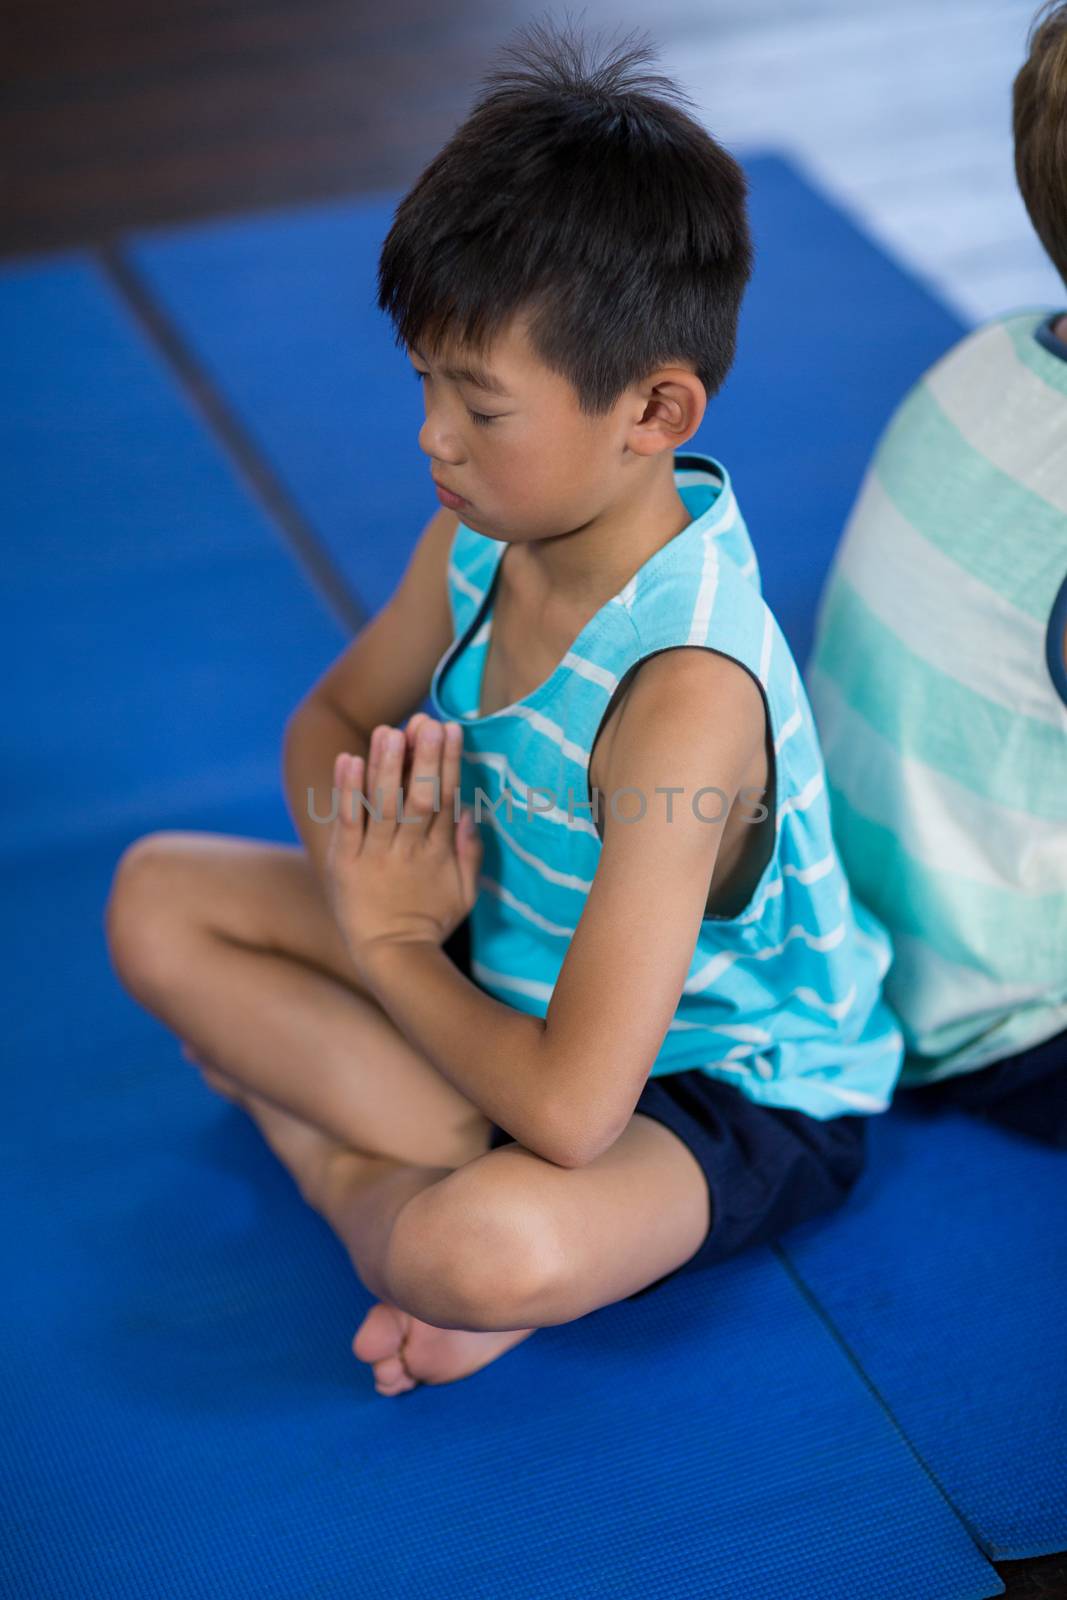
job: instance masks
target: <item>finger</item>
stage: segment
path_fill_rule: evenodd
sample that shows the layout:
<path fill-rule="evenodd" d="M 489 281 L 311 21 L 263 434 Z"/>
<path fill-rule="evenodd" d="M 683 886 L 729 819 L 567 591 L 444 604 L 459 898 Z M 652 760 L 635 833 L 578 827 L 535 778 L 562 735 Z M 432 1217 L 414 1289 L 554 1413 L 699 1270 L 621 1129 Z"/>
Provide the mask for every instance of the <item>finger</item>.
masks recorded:
<path fill-rule="evenodd" d="M 409 721 L 405 735 L 405 769 L 403 784 L 405 797 L 410 792 L 412 778 L 417 751 L 418 736 L 422 728 L 435 719 L 431 719 L 426 713 L 417 712 Z"/>
<path fill-rule="evenodd" d="M 405 739 L 402 730 L 381 724 L 378 747 L 380 752 L 376 790 L 380 797 L 381 818 L 370 813 L 366 826 L 365 840 L 376 848 L 388 848 L 397 830 L 397 809 L 402 780 Z"/>
<path fill-rule="evenodd" d="M 450 841 L 457 823 L 455 795 L 460 788 L 461 761 L 463 742 L 461 725 L 453 721 L 443 724 L 444 736 L 440 767 L 440 810 L 433 826 L 447 831 Z"/>
<path fill-rule="evenodd" d="M 365 810 L 361 802 L 364 763 L 362 757 L 340 752 L 335 761 L 334 782 L 340 793 L 339 806 L 340 846 L 348 855 L 359 854 L 363 838 Z"/>
<path fill-rule="evenodd" d="M 440 772 L 443 726 L 436 719 L 425 717 L 418 729 L 409 782 L 404 799 L 404 817 L 409 819 L 402 824 L 406 836 L 419 840 L 424 838 L 439 812 L 441 783 Z"/>
<path fill-rule="evenodd" d="M 377 724 L 372 731 L 367 758 L 364 786 L 368 801 L 375 813 L 382 812 L 384 817 L 383 803 L 384 795 L 382 788 L 383 780 L 383 762 L 387 738 L 392 730 L 388 724 Z M 395 813 L 392 819 L 395 822 Z"/>
<path fill-rule="evenodd" d="M 406 796 L 410 786 L 411 776 L 415 758 L 417 739 L 420 727 L 424 725 L 427 720 L 426 713 L 414 713 L 405 728 L 404 766 L 403 788 Z"/>

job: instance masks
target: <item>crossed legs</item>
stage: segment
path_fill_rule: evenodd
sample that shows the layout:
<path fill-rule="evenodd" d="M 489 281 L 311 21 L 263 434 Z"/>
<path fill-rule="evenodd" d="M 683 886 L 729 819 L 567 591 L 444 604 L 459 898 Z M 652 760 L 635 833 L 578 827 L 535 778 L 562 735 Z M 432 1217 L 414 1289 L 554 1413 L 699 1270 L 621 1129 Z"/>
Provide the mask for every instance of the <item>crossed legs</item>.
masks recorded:
<path fill-rule="evenodd" d="M 686 1261 L 702 1241 L 708 1223 L 708 1186 L 693 1155 L 669 1129 L 639 1114 L 612 1148 L 586 1168 L 563 1169 L 516 1144 L 488 1151 L 488 1119 L 413 1048 L 359 983 L 303 848 L 209 833 L 160 832 L 135 841 L 118 865 L 105 918 L 111 959 L 126 988 L 180 1036 L 211 1086 L 246 1109 L 292 1174 L 305 1200 L 323 1214 L 345 1244 L 362 1281 L 380 1299 L 355 1337 L 356 1355 L 373 1363 L 380 1391 L 394 1394 L 418 1381 L 446 1381 L 474 1370 L 540 1326 L 567 1321 L 629 1294 Z"/>

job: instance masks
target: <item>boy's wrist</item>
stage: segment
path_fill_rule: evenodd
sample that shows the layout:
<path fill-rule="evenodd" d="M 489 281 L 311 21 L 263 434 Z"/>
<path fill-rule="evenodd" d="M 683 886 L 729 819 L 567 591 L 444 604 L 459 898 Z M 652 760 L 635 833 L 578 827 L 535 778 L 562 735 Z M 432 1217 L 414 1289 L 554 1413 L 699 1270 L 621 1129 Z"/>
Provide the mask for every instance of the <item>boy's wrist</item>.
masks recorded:
<path fill-rule="evenodd" d="M 401 976 L 405 982 L 410 981 L 413 963 L 424 959 L 426 950 L 441 953 L 441 942 L 429 935 L 405 935 L 389 934 L 358 942 L 349 942 L 349 952 L 365 986 L 376 996 L 384 994 L 396 977 Z"/>

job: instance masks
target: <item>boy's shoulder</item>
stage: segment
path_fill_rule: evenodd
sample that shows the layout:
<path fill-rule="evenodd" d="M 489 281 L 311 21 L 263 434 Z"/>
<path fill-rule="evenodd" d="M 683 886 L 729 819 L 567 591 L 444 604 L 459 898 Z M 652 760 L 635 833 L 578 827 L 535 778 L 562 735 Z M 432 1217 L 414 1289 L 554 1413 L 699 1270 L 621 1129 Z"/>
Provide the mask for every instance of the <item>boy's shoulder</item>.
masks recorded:
<path fill-rule="evenodd" d="M 1042 364 L 1044 359 L 1042 333 L 1061 313 L 1049 306 L 1032 306 L 1014 309 L 984 320 L 966 332 L 930 365 L 918 382 L 933 385 L 956 371 L 966 370 L 968 382 L 982 382 L 985 377 L 999 383 L 1007 372 Z"/>
<path fill-rule="evenodd" d="M 1015 309 L 986 320 L 964 334 L 916 378 L 891 415 L 877 445 L 873 461 L 879 474 L 944 489 L 948 475 L 977 484 L 987 482 L 990 468 L 999 464 L 1010 478 L 1018 478 L 1025 462 L 1060 451 L 1067 425 L 1067 362 L 1050 330 L 1061 313 L 1045 306 Z"/>

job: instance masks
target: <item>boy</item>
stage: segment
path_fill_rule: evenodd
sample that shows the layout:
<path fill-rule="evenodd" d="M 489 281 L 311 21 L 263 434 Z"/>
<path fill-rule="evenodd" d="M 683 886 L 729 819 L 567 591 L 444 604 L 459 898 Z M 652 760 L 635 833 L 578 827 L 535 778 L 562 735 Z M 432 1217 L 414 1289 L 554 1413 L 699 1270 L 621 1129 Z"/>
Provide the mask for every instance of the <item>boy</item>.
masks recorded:
<path fill-rule="evenodd" d="M 353 1341 L 385 1395 L 471 1373 L 533 1331 L 653 1288 L 683 1268 L 703 1267 L 843 1201 L 862 1168 L 866 1117 L 886 1108 L 901 1062 L 903 1039 L 880 993 L 891 950 L 882 926 L 852 898 L 833 844 L 815 726 L 794 659 L 760 592 L 757 562 L 724 468 L 686 446 L 729 369 L 751 253 L 741 169 L 673 99 L 669 80 L 636 72 L 642 48 L 585 67 L 582 43 L 536 27 L 400 206 L 380 257 L 379 292 L 423 386 L 426 415 L 419 439 L 445 505 L 424 531 L 395 596 L 311 690 L 286 727 L 285 779 L 303 849 L 214 836 L 155 834 L 125 853 L 109 905 L 110 950 L 127 986 L 184 1037 L 211 1085 L 245 1105 L 302 1189 L 341 1236 L 364 1283 L 379 1297 Z M 435 713 L 396 727 L 431 690 Z M 463 931 L 470 931 L 471 975 L 456 963 Z M 456 827 L 459 800 L 475 806 L 474 826 Z"/>
<path fill-rule="evenodd" d="M 1067 317 L 1045 310 L 1010 313 L 969 334 L 931 369 L 900 405 L 879 445 L 828 577 L 807 676 L 832 786 L 834 832 L 854 889 L 889 928 L 895 953 L 885 992 L 903 1024 L 907 1050 L 901 1081 L 923 1106 L 952 1102 L 1045 1142 L 1067 1148 Z M 1040 12 L 1013 96 L 1016 173 L 1028 213 L 1053 263 L 1067 280 L 1067 3 Z"/>

